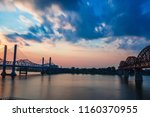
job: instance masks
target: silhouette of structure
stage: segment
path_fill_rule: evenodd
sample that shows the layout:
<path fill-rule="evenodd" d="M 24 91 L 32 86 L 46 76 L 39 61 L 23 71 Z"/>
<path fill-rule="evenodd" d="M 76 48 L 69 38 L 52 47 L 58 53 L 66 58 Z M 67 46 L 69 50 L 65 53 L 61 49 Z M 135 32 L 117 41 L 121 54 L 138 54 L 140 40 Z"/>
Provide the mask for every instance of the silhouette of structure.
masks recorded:
<path fill-rule="evenodd" d="M 97 75 L 95 74 L 99 75 L 97 74 L 106 75 L 116 75 L 117 74 L 116 71 L 115 67 L 101 68 L 77 68 L 74 67 L 70 68 L 52 68 L 45 72 L 48 74 L 67 74 L 65 73 L 70 74 L 86 74 Z"/>
<path fill-rule="evenodd" d="M 143 72 L 142 69 L 145 68 L 150 68 L 150 46 L 145 47 L 142 51 L 141 51 L 137 57 L 133 56 L 129 56 L 126 60 L 127 61 L 121 61 L 118 68 L 120 76 L 121 75 L 123 75 L 126 80 L 128 80 L 130 74 L 134 74 L 135 76 L 135 81 L 137 82 L 141 82 L 143 81 L 142 72 Z"/>
<path fill-rule="evenodd" d="M 2 59 L 0 59 L 0 67 L 2 67 L 2 72 L 1 74 L 3 78 L 8 75 L 12 77 L 13 79 L 16 75 L 16 71 L 17 69 L 19 71 L 19 75 L 23 74 L 27 75 L 28 72 L 41 72 L 41 75 L 48 74 L 56 74 L 63 73 L 82 74 L 99 74 L 114 75 L 118 74 L 123 76 L 127 81 L 129 77 L 129 75 L 134 74 L 135 76 L 135 81 L 143 81 L 143 76 L 142 78 L 143 70 L 141 69 L 146 68 L 150 68 L 150 46 L 145 47 L 139 54 L 137 57 L 133 56 L 129 56 L 125 61 L 121 61 L 119 65 L 118 70 L 115 69 L 115 67 L 101 68 L 73 68 L 75 67 L 69 68 L 59 68 L 58 65 L 53 64 L 50 56 L 49 61 L 48 63 L 45 63 L 44 58 L 43 56 L 41 64 L 35 63 L 27 59 L 22 59 L 16 60 L 17 52 L 17 45 L 14 46 L 14 50 L 13 61 L 7 61 L 7 45 L 5 45 L 4 48 L 4 58 Z M 10 74 L 7 74 L 5 69 L 9 67 L 12 70 Z M 146 73 L 148 73 L 147 70 Z"/>
<path fill-rule="evenodd" d="M 32 71 L 37 72 L 41 72 L 41 75 L 45 74 L 48 69 L 53 68 L 58 68 L 58 66 L 54 64 L 52 64 L 51 59 L 51 58 L 50 56 L 49 63 L 44 63 L 44 56 L 42 59 L 42 64 L 35 63 L 30 61 L 31 60 L 26 59 L 22 59 L 16 60 L 17 52 L 17 45 L 14 46 L 14 52 L 13 61 L 7 61 L 7 45 L 5 45 L 4 48 L 4 58 L 2 59 L 0 59 L 0 67 L 2 67 L 2 72 L 1 74 L 3 78 L 6 78 L 4 77 L 8 75 L 11 76 L 13 79 L 16 75 L 16 69 L 19 70 L 19 75 L 23 74 L 27 75 L 27 73 L 31 71 L 34 72 Z M 13 69 L 12 70 L 11 74 L 7 74 L 6 72 L 6 68 L 8 67 Z"/>
<path fill-rule="evenodd" d="M 3 78 L 8 75 L 12 77 L 13 78 L 15 78 L 16 74 L 17 76 L 16 71 L 19 71 L 19 75 L 27 75 L 29 71 L 30 72 L 41 72 L 41 75 L 48 74 L 60 74 L 64 73 L 79 74 L 100 74 L 115 75 L 116 73 L 115 67 L 101 68 L 74 68 L 76 67 L 68 68 L 59 68 L 58 65 L 53 64 L 52 61 L 51 57 L 49 58 L 49 62 L 47 63 L 46 64 L 43 56 L 42 59 L 41 64 L 35 63 L 27 59 L 22 59 L 16 60 L 17 52 L 17 45 L 14 46 L 14 48 L 13 61 L 7 61 L 7 47 L 5 44 L 4 49 L 4 58 L 2 59 L 0 59 L 0 67 L 2 67 L 2 72 L 1 74 Z M 11 68 L 11 72 L 10 74 L 6 73 L 6 68 L 9 68 L 7 67 Z"/>

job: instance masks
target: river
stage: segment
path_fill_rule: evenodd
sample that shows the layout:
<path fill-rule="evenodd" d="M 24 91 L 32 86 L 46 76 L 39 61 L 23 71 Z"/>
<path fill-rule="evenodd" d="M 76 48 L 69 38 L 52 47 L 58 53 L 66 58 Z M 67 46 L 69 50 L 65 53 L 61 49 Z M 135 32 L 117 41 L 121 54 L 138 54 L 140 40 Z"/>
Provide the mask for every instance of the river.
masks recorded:
<path fill-rule="evenodd" d="M 50 75 L 52 76 L 44 75 L 44 76 L 33 74 L 35 75 L 29 75 L 27 78 L 23 77 L 16 77 L 15 81 L 8 77 L 3 80 L 0 77 L 0 98 L 4 98 L 11 97 L 17 99 L 23 99 L 44 100 L 129 100 L 146 99 L 150 99 L 150 77 L 148 76 L 144 76 L 143 79 L 143 83 L 139 84 L 135 84 L 134 77 L 130 77 L 128 82 L 126 82 L 119 77 L 120 76 L 102 75 L 80 75 L 66 74 Z"/>

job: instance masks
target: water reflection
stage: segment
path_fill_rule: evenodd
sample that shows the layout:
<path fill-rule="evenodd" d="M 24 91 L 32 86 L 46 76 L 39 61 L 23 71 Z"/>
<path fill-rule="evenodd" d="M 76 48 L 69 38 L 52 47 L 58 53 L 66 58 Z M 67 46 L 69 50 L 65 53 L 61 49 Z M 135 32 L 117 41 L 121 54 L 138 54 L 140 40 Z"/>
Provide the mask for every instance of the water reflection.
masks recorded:
<path fill-rule="evenodd" d="M 15 92 L 15 80 L 12 80 L 10 86 L 11 84 L 10 91 L 10 96 L 9 97 L 13 98 L 15 95 L 14 96 Z"/>
<path fill-rule="evenodd" d="M 0 84 L 0 95 L 1 93 L 0 97 L 4 98 L 5 93 L 4 95 L 5 89 L 5 79 L 2 78 Z"/>
<path fill-rule="evenodd" d="M 27 75 L 19 75 L 19 79 L 27 79 Z"/>
<path fill-rule="evenodd" d="M 0 84 L 0 96 L 2 99 L 6 99 L 9 98 L 14 97 L 15 91 L 15 80 L 11 80 L 8 87 L 7 85 L 8 85 L 7 81 L 8 83 L 7 79 L 2 78 Z"/>
<path fill-rule="evenodd" d="M 134 91 L 130 93 L 132 93 L 131 96 L 129 99 L 132 99 L 131 97 L 133 97 L 133 99 L 138 99 L 143 99 L 143 81 L 136 81 L 135 82 L 134 77 L 132 77 L 128 79 L 126 79 L 122 77 L 120 77 L 120 82 L 123 87 L 123 85 L 127 87 L 125 88 L 129 88 L 129 90 Z"/>
<path fill-rule="evenodd" d="M 27 77 L 25 76 L 17 77 L 14 81 L 9 78 L 4 79 L 0 78 L 0 97 L 3 98 L 9 97 L 19 99 L 81 99 L 85 100 L 90 99 L 90 100 L 99 99 L 150 99 L 150 86 L 142 82 L 136 82 L 135 83 L 134 78 L 129 78 L 129 80 L 124 79 L 117 76 L 89 75 L 78 75 L 65 74 L 61 75 L 43 76 L 36 75 L 32 75 Z M 150 79 L 146 79 L 145 78 L 146 82 L 150 82 Z"/>
<path fill-rule="evenodd" d="M 143 99 L 143 82 L 139 81 L 138 83 L 138 80 L 135 84 L 136 88 L 136 92 L 138 99 Z"/>
<path fill-rule="evenodd" d="M 120 78 L 120 82 L 121 84 L 125 84 L 128 85 L 129 80 L 121 76 L 119 76 Z"/>

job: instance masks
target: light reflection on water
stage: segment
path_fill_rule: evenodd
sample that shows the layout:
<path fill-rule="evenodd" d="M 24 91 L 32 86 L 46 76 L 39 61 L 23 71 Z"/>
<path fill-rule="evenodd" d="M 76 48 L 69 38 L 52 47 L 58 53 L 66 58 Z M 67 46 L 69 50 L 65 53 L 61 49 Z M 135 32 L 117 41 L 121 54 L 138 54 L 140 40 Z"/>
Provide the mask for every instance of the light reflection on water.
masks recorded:
<path fill-rule="evenodd" d="M 12 81 L 9 77 L 4 80 L 0 79 L 0 97 L 15 97 L 19 99 L 64 99 L 73 99 L 87 100 L 103 99 L 107 100 L 108 99 L 113 99 L 111 100 L 118 99 L 150 99 L 150 77 L 144 77 L 144 80 L 142 84 L 135 84 L 134 78 L 132 76 L 129 80 L 129 82 L 126 82 L 119 77 L 117 76 L 97 75 L 80 75 L 64 74 L 61 74 L 57 75 L 46 76 L 35 75 L 31 75 L 26 78 L 22 77 L 22 78 L 17 77 L 16 79 Z"/>

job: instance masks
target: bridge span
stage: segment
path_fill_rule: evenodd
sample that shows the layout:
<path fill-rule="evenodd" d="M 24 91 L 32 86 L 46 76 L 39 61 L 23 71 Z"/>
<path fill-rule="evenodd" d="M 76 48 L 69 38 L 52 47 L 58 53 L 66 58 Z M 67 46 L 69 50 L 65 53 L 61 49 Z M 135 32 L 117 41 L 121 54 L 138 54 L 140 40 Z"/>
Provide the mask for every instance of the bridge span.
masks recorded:
<path fill-rule="evenodd" d="M 27 75 L 27 73 L 31 71 L 34 72 L 41 72 L 41 75 L 43 75 L 46 71 L 47 70 L 51 68 L 57 68 L 58 66 L 52 63 L 51 57 L 50 56 L 49 61 L 50 62 L 46 63 L 45 64 L 44 57 L 42 57 L 42 61 L 41 64 L 33 62 L 27 59 L 22 59 L 16 60 L 17 52 L 17 45 L 14 46 L 14 50 L 13 61 L 7 61 L 7 45 L 5 45 L 4 48 L 4 57 L 2 60 L 0 57 L 0 67 L 2 68 L 2 72 L 1 74 L 2 78 L 5 78 L 5 76 L 10 75 L 13 79 L 14 79 L 17 74 L 16 75 L 16 70 L 20 71 L 19 72 L 19 75 L 23 74 Z M 5 71 L 8 71 L 6 70 L 7 68 L 11 69 L 11 73 L 9 74 Z"/>
<path fill-rule="evenodd" d="M 135 81 L 141 81 L 139 82 L 143 81 L 142 72 L 143 69 L 146 68 L 150 68 L 150 46 L 145 47 L 142 51 L 141 49 L 141 51 L 136 58 L 136 56 L 132 56 L 126 57 L 128 58 L 124 61 L 121 61 L 118 68 L 119 74 L 123 76 L 127 81 L 129 77 L 129 75 L 132 73 L 130 72 L 134 73 L 135 77 Z"/>

